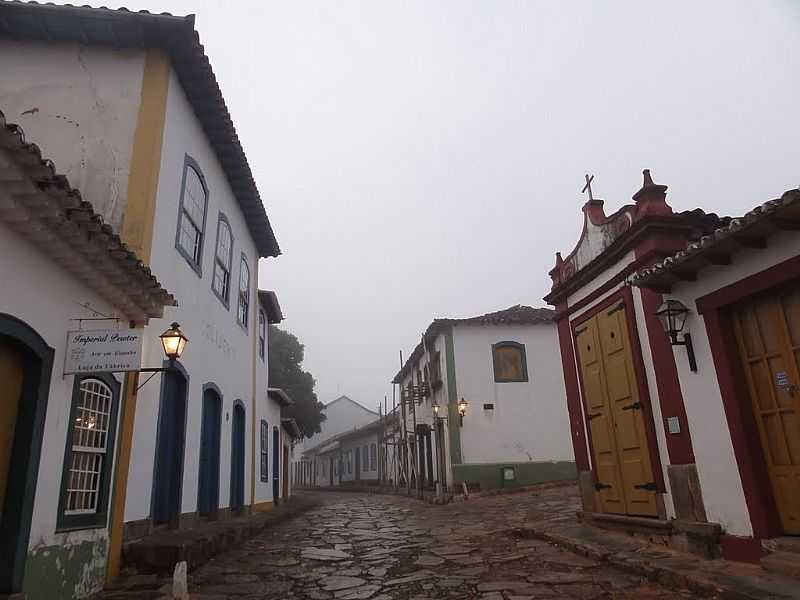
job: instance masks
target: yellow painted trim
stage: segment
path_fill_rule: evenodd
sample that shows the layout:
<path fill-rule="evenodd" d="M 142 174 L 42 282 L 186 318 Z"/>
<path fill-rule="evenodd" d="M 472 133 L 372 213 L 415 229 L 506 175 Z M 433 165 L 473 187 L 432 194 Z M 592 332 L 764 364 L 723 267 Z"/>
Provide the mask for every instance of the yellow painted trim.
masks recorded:
<path fill-rule="evenodd" d="M 141 97 L 134 139 L 127 192 L 127 203 L 125 208 L 121 230 L 121 238 L 138 256 L 144 263 L 149 264 L 151 255 L 156 203 L 156 195 L 160 169 L 163 135 L 166 113 L 166 106 L 170 72 L 170 64 L 166 55 L 156 50 L 147 50 L 145 56 L 141 92 Z"/>
<path fill-rule="evenodd" d="M 112 507 L 110 523 L 109 546 L 106 575 L 106 582 L 111 583 L 119 574 L 120 570 L 126 496 L 136 408 L 136 392 L 139 380 L 139 373 L 126 373 L 124 390 L 122 402 L 122 411 L 116 467 L 114 474 Z"/>
<path fill-rule="evenodd" d="M 273 510 L 275 507 L 273 501 L 266 501 L 252 505 L 252 510 L 256 512 L 267 512 Z"/>

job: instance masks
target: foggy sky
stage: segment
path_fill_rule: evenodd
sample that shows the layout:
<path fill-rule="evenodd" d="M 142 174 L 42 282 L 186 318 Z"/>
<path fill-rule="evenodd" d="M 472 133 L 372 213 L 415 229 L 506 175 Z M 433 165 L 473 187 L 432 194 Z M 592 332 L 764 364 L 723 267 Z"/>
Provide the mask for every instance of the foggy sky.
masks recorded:
<path fill-rule="evenodd" d="M 90 2 L 94 4 L 197 15 L 196 25 L 218 78 L 284 255 L 261 262 L 260 287 L 276 290 L 287 319 L 282 323 L 306 344 L 306 368 L 317 377 L 319 399 L 326 403 L 343 393 L 373 409 L 391 389 L 389 382 L 399 367 L 398 350 L 409 353 L 432 318 L 471 316 L 518 304 L 543 305 L 555 251 L 570 252 L 581 233 L 584 173 L 595 173 L 594 196 L 604 198 L 607 215 L 629 201 L 642 184 L 641 169 L 650 168 L 656 183 L 669 185 L 668 200 L 677 211 L 698 207 L 724 214 L 739 214 L 800 184 L 800 52 L 800 2 L 566 2 L 448 1 L 224 2 L 206 1 Z"/>

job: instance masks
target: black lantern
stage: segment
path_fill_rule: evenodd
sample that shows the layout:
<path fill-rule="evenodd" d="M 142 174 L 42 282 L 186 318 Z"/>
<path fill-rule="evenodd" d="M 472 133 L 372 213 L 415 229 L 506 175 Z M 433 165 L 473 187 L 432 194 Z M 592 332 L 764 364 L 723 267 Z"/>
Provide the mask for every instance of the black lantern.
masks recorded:
<path fill-rule="evenodd" d="M 671 345 L 682 345 L 686 347 L 688 360 L 691 371 L 696 372 L 697 366 L 690 334 L 685 332 L 681 341 L 678 336 L 684 328 L 690 309 L 678 300 L 674 299 L 669 299 L 664 301 L 655 314 L 659 319 L 665 332 L 669 337 Z"/>
<path fill-rule="evenodd" d="M 161 340 L 162 346 L 165 354 L 169 360 L 174 360 L 179 359 L 187 343 L 188 339 L 181 331 L 178 322 L 173 322 L 168 330 L 167 330 L 159 336 Z"/>
<path fill-rule="evenodd" d="M 460 425 L 463 425 L 463 419 L 466 413 L 468 406 L 467 401 L 462 397 L 457 406 L 460 419 Z"/>
<path fill-rule="evenodd" d="M 435 420 L 439 417 L 439 412 L 440 408 L 438 404 L 433 402 L 432 407 L 432 408 Z"/>

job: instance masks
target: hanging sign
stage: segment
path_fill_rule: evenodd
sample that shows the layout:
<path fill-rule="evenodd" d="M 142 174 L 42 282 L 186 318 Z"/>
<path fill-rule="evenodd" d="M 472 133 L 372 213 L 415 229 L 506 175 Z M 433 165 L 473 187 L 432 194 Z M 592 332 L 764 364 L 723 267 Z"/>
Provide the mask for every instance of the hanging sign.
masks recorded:
<path fill-rule="evenodd" d="M 64 374 L 106 372 L 139 371 L 141 364 L 142 330 L 138 329 L 109 329 L 107 330 L 80 330 L 68 332 Z"/>

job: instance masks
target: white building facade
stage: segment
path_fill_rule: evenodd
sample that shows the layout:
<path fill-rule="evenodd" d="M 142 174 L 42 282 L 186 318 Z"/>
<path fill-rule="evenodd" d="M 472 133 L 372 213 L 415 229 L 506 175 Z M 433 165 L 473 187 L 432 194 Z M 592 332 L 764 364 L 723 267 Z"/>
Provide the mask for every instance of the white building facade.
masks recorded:
<path fill-rule="evenodd" d="M 575 470 L 569 437 L 563 377 L 558 370 L 557 334 L 550 310 L 516 306 L 502 311 L 468 319 L 437 319 L 429 327 L 424 337 L 394 379 L 404 397 L 406 435 L 412 439 L 416 460 L 408 460 L 408 478 L 420 477 L 424 487 L 433 487 L 438 483 L 460 487 L 461 482 L 487 489 L 574 478 Z M 458 407 L 463 398 L 466 403 L 466 414 L 461 418 Z"/>
<path fill-rule="evenodd" d="M 119 414 L 120 448 L 115 484 L 120 489 L 109 527 L 109 578 L 118 572 L 122 540 L 146 535 L 156 526 L 180 527 L 272 506 L 283 488 L 280 477 L 289 473 L 282 455 L 290 435 L 281 424 L 281 400 L 268 393 L 266 339 L 271 300 L 259 297 L 258 260 L 278 255 L 280 251 L 225 103 L 194 27 L 194 18 L 81 7 L 4 3 L 0 7 L 0 105 L 49 151 L 54 160 L 113 230 L 170 289 L 180 290 L 180 306 L 163 318 L 153 318 L 143 334 L 142 363 L 155 368 L 164 365 L 159 334 L 176 320 L 190 341 L 171 371 L 148 378 L 126 375 L 126 388 L 137 390 Z M 261 463 L 266 453 L 266 475 Z"/>

